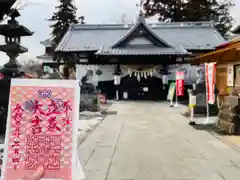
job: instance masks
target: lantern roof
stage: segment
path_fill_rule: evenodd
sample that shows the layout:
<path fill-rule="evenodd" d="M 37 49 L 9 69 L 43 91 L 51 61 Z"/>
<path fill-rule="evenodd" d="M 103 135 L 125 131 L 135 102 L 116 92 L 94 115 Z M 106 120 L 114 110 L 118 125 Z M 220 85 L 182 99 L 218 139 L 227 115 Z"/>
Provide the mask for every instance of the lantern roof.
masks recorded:
<path fill-rule="evenodd" d="M 28 49 L 22 46 L 17 43 L 9 43 L 5 45 L 0 45 L 0 51 L 2 51 L 6 53 L 16 52 L 19 53 L 24 53 L 28 51 Z"/>
<path fill-rule="evenodd" d="M 4 25 L 0 25 L 0 35 L 6 36 L 9 37 L 14 37 L 29 36 L 33 35 L 33 32 L 32 32 L 27 28 L 21 25 L 15 24 L 16 25 L 8 24 L 2 24 Z"/>

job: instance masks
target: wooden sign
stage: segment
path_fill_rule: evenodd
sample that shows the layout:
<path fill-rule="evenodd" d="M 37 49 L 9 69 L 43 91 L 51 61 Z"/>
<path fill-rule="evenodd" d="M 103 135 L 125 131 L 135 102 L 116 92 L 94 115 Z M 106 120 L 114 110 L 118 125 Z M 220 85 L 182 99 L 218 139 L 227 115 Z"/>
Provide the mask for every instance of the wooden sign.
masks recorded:
<path fill-rule="evenodd" d="M 233 65 L 228 65 L 227 72 L 228 73 L 227 76 L 227 86 L 229 87 L 233 87 L 234 85 L 234 69 Z"/>

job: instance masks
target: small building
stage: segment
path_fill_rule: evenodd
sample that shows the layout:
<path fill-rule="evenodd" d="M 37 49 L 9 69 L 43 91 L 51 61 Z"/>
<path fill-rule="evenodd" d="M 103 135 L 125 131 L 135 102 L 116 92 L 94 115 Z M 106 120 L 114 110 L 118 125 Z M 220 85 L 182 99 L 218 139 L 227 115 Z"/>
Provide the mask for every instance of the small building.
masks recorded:
<path fill-rule="evenodd" d="M 54 64 L 52 55 L 54 51 L 52 45 L 52 40 L 51 38 L 40 42 L 40 44 L 41 44 L 45 47 L 45 51 L 43 55 L 37 56 L 37 59 L 41 61 L 43 64 L 44 72 L 47 73 L 53 73 L 54 69 L 55 66 L 51 65 Z M 44 65 L 47 64 L 46 66 Z"/>
<path fill-rule="evenodd" d="M 225 95 L 226 96 L 230 94 L 233 90 L 234 89 L 239 92 L 240 92 L 240 42 L 240 26 L 233 31 L 233 33 L 237 35 L 234 39 L 226 43 L 220 45 L 216 47 L 214 51 L 195 57 L 192 61 L 192 64 L 197 65 L 206 63 L 211 62 L 216 62 L 216 86 L 219 91 L 219 95 L 220 99 L 223 99 Z"/>
<path fill-rule="evenodd" d="M 218 128 L 225 133 L 232 134 L 240 134 L 240 127 L 239 120 L 240 114 L 239 110 L 240 104 L 240 96 L 239 98 L 240 92 L 240 36 L 239 38 L 240 30 L 240 26 L 233 31 L 236 35 L 234 39 L 226 43 L 220 45 L 216 47 L 215 51 L 210 52 L 199 56 L 193 59 L 192 63 L 196 64 L 200 64 L 212 62 L 216 62 L 216 86 L 219 91 L 218 96 L 218 101 L 220 112 L 219 110 L 217 125 Z"/>
<path fill-rule="evenodd" d="M 118 87 L 120 91 L 120 97 L 127 93 L 129 99 L 150 99 L 154 100 L 167 98 L 162 91 L 164 91 L 162 79 L 163 75 L 167 74 L 175 80 L 174 72 L 171 72 L 171 69 L 177 70 L 181 69 L 183 64 L 193 56 L 211 51 L 217 46 L 225 42 L 223 38 L 214 27 L 212 22 L 183 22 L 147 24 L 141 12 L 135 24 L 73 24 L 60 42 L 55 50 L 57 54 L 62 60 L 77 64 L 77 70 L 76 75 L 79 80 L 90 70 L 92 75 L 89 79 L 92 83 L 97 84 L 100 90 L 105 93 L 110 97 L 115 97 L 114 74 L 121 74 L 120 84 Z M 189 73 L 190 65 L 185 65 L 186 74 Z"/>

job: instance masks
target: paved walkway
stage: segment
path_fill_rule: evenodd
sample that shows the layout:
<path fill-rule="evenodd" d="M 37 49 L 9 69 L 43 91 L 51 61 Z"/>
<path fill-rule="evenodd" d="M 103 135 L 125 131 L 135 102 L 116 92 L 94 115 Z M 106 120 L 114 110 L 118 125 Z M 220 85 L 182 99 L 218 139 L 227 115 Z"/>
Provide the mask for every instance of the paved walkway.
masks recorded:
<path fill-rule="evenodd" d="M 117 110 L 119 114 L 108 116 L 80 147 L 81 162 L 84 167 L 85 174 L 88 180 L 236 180 L 240 178 L 240 153 L 205 131 L 196 130 L 188 125 L 188 120 L 179 114 L 180 110 L 168 107 L 168 105 L 163 103 L 145 102 L 120 102 L 112 106 L 109 110 Z"/>

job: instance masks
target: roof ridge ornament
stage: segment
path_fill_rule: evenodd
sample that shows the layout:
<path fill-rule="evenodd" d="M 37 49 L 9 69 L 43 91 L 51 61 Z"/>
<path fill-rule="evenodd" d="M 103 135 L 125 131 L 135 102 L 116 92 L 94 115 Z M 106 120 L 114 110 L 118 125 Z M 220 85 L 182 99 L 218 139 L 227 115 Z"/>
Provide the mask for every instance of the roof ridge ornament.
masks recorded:
<path fill-rule="evenodd" d="M 135 5 L 138 7 L 139 7 L 139 14 L 137 20 L 139 22 L 145 22 L 145 18 L 143 10 L 143 0 L 140 0 L 140 3 Z"/>
<path fill-rule="evenodd" d="M 145 18 L 144 14 L 142 10 L 140 10 L 138 18 L 138 22 L 145 22 Z"/>

